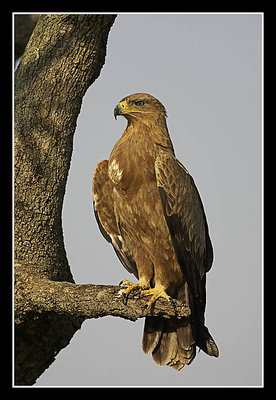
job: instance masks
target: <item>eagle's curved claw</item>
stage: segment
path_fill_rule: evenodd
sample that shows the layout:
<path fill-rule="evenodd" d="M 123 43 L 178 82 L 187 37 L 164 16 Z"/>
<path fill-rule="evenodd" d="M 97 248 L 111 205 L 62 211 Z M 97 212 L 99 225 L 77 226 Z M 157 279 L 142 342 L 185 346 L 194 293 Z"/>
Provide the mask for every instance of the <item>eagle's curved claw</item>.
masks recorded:
<path fill-rule="evenodd" d="M 143 308 L 143 312 L 149 309 L 155 303 L 158 298 L 162 297 L 168 300 L 172 305 L 175 311 L 176 317 L 177 315 L 177 313 L 175 301 L 167 294 L 163 286 L 159 285 L 158 285 L 153 288 L 147 290 L 143 290 L 142 294 L 143 298 L 145 296 L 151 295 L 151 298 Z"/>
<path fill-rule="evenodd" d="M 135 284 L 127 280 L 124 280 L 120 282 L 119 286 L 121 286 L 126 287 L 126 288 L 122 294 L 123 300 L 123 304 L 126 305 L 127 305 L 127 303 L 130 293 L 134 296 L 132 297 L 138 296 L 141 294 L 142 288 L 138 285 L 140 284 Z"/>

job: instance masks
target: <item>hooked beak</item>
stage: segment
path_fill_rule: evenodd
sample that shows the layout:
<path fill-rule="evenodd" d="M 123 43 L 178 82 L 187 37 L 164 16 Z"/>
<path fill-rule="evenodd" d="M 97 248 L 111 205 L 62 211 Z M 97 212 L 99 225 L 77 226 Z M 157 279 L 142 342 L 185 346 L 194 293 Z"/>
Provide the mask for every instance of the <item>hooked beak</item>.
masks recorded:
<path fill-rule="evenodd" d="M 114 116 L 116 120 L 118 115 L 119 116 L 122 115 L 126 113 L 127 106 L 127 102 L 125 100 L 120 102 L 119 102 L 117 106 L 115 107 L 114 112 Z"/>
<path fill-rule="evenodd" d="M 116 121 L 118 115 L 121 115 L 121 110 L 119 106 L 119 103 L 114 109 L 114 116 Z"/>

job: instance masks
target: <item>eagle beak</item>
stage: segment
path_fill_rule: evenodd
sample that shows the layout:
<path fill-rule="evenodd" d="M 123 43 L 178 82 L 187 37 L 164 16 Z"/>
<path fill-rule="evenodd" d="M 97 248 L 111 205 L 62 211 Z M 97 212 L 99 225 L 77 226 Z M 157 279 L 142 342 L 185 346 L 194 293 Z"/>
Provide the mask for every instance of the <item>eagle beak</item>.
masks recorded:
<path fill-rule="evenodd" d="M 118 115 L 121 115 L 121 110 L 120 112 L 119 103 L 114 109 L 114 116 L 116 121 Z"/>
<path fill-rule="evenodd" d="M 123 115 L 126 111 L 126 106 L 127 102 L 126 101 L 122 101 L 115 107 L 114 112 L 114 116 L 116 120 L 117 118 L 117 116 Z"/>

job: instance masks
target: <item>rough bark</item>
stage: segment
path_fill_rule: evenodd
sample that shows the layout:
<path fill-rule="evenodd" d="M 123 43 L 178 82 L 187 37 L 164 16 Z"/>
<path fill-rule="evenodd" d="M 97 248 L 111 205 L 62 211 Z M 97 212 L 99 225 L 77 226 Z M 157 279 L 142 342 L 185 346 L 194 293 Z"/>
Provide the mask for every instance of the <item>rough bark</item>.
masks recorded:
<path fill-rule="evenodd" d="M 126 306 L 122 303 L 124 287 L 108 285 L 76 284 L 64 281 L 61 282 L 55 281 L 28 273 L 29 266 L 15 262 L 16 299 L 15 304 L 15 310 L 16 322 L 19 324 L 25 320 L 28 315 L 34 316 L 38 316 L 43 313 L 54 312 L 60 315 L 65 315 L 83 319 L 96 318 L 107 316 L 115 316 L 124 318 L 133 321 L 146 315 L 162 316 L 168 318 L 176 315 L 181 317 L 190 315 L 190 308 L 179 302 L 175 302 L 174 306 L 164 299 L 158 299 L 153 308 L 149 310 L 144 310 L 149 297 L 141 297 L 129 296 Z"/>
<path fill-rule="evenodd" d="M 15 218 L 14 230 L 15 234 L 15 258 L 35 265 L 35 269 L 42 268 L 48 279 L 73 281 L 65 253 L 61 228 L 61 213 L 66 181 L 70 163 L 74 133 L 82 99 L 88 87 L 97 78 L 104 63 L 108 32 L 114 20 L 113 15 L 43 15 L 37 23 L 15 75 L 15 132 L 14 136 Z"/>
<path fill-rule="evenodd" d="M 18 260 L 17 271 L 24 265 L 25 278 L 27 283 L 26 268 L 27 264 L 28 276 L 51 281 L 62 281 L 73 282 L 64 247 L 61 222 L 61 213 L 66 181 L 71 159 L 73 136 L 83 97 L 87 89 L 99 75 L 105 60 L 107 38 L 110 29 L 115 19 L 115 15 L 42 15 L 39 19 L 28 43 L 15 75 L 14 168 L 14 256 Z M 15 341 L 15 384 L 20 385 L 29 385 L 34 383 L 37 378 L 53 361 L 56 354 L 68 344 L 75 331 L 80 328 L 83 318 L 48 311 L 43 313 L 28 312 L 19 320 L 16 316 Z M 21 302 L 22 309 L 31 303 L 28 298 L 29 291 L 22 285 L 15 290 L 15 303 Z"/>
<path fill-rule="evenodd" d="M 115 15 L 41 15 L 28 43 L 15 75 L 14 168 L 14 245 L 15 261 L 14 265 L 15 287 L 14 292 L 15 318 L 15 385 L 32 385 L 41 374 L 54 360 L 59 351 L 68 345 L 72 337 L 85 319 L 111 315 L 134 320 L 145 316 L 143 309 L 147 298 L 134 299 L 130 298 L 126 307 L 122 301 L 121 289 L 117 286 L 91 285 L 75 285 L 69 266 L 64 246 L 61 219 L 62 207 L 73 144 L 73 136 L 83 97 L 87 89 L 99 75 L 105 59 L 108 34 L 115 19 Z M 168 317 L 176 314 L 174 308 L 165 301 L 158 300 L 148 315 L 161 315 Z M 178 303 L 177 310 L 179 316 L 189 315 L 189 309 Z"/>

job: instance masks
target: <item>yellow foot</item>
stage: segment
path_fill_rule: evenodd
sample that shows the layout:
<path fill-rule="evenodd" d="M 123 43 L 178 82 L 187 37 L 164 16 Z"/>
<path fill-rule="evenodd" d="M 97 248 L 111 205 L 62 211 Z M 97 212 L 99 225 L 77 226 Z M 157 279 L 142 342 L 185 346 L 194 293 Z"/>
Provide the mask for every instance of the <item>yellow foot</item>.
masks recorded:
<path fill-rule="evenodd" d="M 119 285 L 122 286 L 127 286 L 127 287 L 123 292 L 122 294 L 123 298 L 123 304 L 127 305 L 128 298 L 130 293 L 133 292 L 132 294 L 135 296 L 136 295 L 140 295 L 142 288 L 139 284 L 135 284 L 127 280 L 122 280 Z"/>
<path fill-rule="evenodd" d="M 152 296 L 148 302 L 145 306 L 143 311 L 147 310 L 151 307 L 153 303 L 155 303 L 158 298 L 162 297 L 168 300 L 173 306 L 176 313 L 176 308 L 175 304 L 173 300 L 166 292 L 163 286 L 159 285 L 158 285 L 153 288 L 147 290 L 143 290 L 142 294 L 143 298 L 145 296 L 151 295 Z"/>

